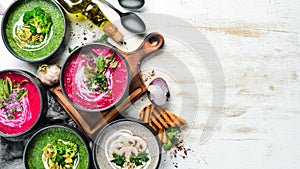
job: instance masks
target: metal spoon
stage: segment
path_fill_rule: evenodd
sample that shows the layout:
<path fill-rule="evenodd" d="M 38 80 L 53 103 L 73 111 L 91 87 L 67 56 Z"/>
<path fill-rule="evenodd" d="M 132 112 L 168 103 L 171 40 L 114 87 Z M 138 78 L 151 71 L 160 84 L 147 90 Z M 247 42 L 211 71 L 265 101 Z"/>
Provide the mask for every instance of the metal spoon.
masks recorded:
<path fill-rule="evenodd" d="M 115 7 L 105 0 L 102 0 L 103 2 L 118 13 L 121 19 L 121 23 L 125 29 L 126 28 L 129 31 L 135 33 L 140 34 L 145 32 L 146 28 L 145 24 L 141 18 L 137 15 L 135 13 L 129 12 L 124 13 L 115 8 Z"/>
<path fill-rule="evenodd" d="M 132 9 L 138 9 L 142 7 L 144 5 L 145 1 L 143 0 L 118 0 L 120 5 L 125 8 Z"/>

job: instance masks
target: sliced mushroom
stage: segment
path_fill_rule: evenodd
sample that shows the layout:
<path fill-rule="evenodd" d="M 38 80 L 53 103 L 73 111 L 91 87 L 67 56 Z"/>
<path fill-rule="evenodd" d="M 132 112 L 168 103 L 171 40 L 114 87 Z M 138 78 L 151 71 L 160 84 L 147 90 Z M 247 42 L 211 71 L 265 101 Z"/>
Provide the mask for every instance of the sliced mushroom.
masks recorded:
<path fill-rule="evenodd" d="M 123 135 L 125 136 L 120 136 L 118 140 L 118 141 L 124 145 L 126 147 L 130 146 L 135 144 L 135 140 L 131 137 L 133 136 L 129 136 Z"/>
<path fill-rule="evenodd" d="M 109 154 L 110 158 L 113 158 L 113 154 L 119 154 L 119 150 L 123 147 L 124 147 L 124 145 L 118 142 L 113 142 L 110 147 L 109 150 Z"/>
<path fill-rule="evenodd" d="M 131 155 L 137 156 L 138 154 L 138 150 L 134 147 L 124 147 L 120 149 L 119 154 L 120 155 L 124 157 L 126 158 L 124 159 L 129 159 Z"/>
<path fill-rule="evenodd" d="M 134 136 L 133 138 L 135 141 L 135 148 L 140 152 L 141 152 L 145 151 L 147 147 L 147 143 L 142 139 L 140 137 Z"/>

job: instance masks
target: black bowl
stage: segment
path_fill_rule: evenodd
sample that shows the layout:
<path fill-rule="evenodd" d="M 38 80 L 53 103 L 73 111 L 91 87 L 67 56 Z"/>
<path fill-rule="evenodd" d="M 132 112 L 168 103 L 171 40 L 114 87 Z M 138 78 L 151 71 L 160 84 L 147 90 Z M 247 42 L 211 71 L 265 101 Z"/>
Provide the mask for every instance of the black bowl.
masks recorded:
<path fill-rule="evenodd" d="M 62 91 L 62 92 L 69 102 L 77 109 L 86 112 L 90 112 L 97 113 L 109 110 L 115 107 L 125 99 L 129 94 L 129 86 L 131 78 L 131 75 L 129 66 L 126 60 L 118 50 L 111 46 L 106 44 L 96 43 L 92 43 L 90 44 L 84 45 L 78 48 L 70 54 L 63 66 L 62 69 L 60 76 L 60 84 Z M 122 82 L 122 86 L 124 83 L 124 89 L 122 93 L 113 101 L 113 103 L 104 107 L 97 107 L 98 103 L 94 101 L 88 100 L 88 97 L 80 96 L 86 103 L 92 106 L 96 106 L 96 108 L 88 107 L 89 106 L 84 106 L 77 101 L 77 102 L 71 99 L 69 95 L 71 95 L 75 94 L 77 92 L 83 92 L 84 90 L 81 85 L 77 85 L 77 81 L 75 81 L 75 75 L 78 74 L 73 66 L 75 66 L 75 67 L 80 64 L 77 58 L 81 56 L 78 55 L 82 55 L 81 52 L 91 51 L 91 49 L 99 49 L 98 52 L 109 52 L 113 53 L 119 57 L 117 58 L 123 62 L 122 69 L 126 69 L 126 77 L 127 77 L 126 81 Z M 66 89 L 67 81 L 69 78 L 66 74 L 67 69 L 71 66 L 73 72 L 73 76 L 69 79 L 72 79 L 72 84 L 76 84 L 79 90 L 74 89 L 74 86 L 72 89 L 72 94 L 69 91 L 69 94 L 68 93 Z M 114 93 L 114 89 L 112 89 L 112 96 Z M 121 70 L 119 68 L 119 67 L 117 69 Z"/>
<path fill-rule="evenodd" d="M 102 169 L 111 168 L 110 159 L 107 158 L 106 150 L 109 143 L 117 140 L 114 135 L 116 133 L 120 131 L 124 132 L 123 134 L 129 131 L 134 135 L 132 136 L 137 136 L 141 138 L 147 142 L 150 158 L 150 162 L 147 167 L 147 169 L 155 169 L 159 168 L 159 166 L 161 159 L 161 144 L 157 137 L 151 128 L 150 128 L 142 122 L 136 119 L 119 119 L 108 124 L 104 127 L 102 129 L 97 135 L 96 139 L 93 145 L 93 151 L 92 149 L 94 166 L 98 169 Z"/>
<path fill-rule="evenodd" d="M 28 98 L 31 111 L 33 111 L 32 108 L 37 106 L 33 105 L 34 99 L 37 99 L 34 95 L 38 93 L 40 98 L 39 100 L 40 104 L 39 106 L 39 110 L 34 110 L 34 112 L 30 113 L 32 120 L 28 119 L 23 123 L 21 127 L 23 127 L 27 126 L 25 131 L 20 132 L 12 134 L 8 134 L 8 132 L 3 132 L 4 129 L 8 131 L 15 131 L 19 126 L 14 127 L 10 127 L 9 123 L 5 124 L 1 122 L 0 122 L 2 126 L 1 128 L 0 135 L 9 139 L 16 138 L 26 137 L 27 135 L 32 134 L 39 124 L 45 117 L 46 111 L 47 113 L 48 104 L 48 100 L 46 91 L 44 87 L 40 81 L 36 76 L 29 72 L 23 70 L 15 69 L 7 69 L 9 70 L 4 70 L 0 71 L 0 79 L 4 78 L 9 76 L 19 82 L 20 79 L 26 79 L 30 81 L 30 83 L 24 88 L 27 88 L 28 92 Z M 31 90 L 28 90 L 28 88 L 32 88 L 30 87 L 35 87 Z"/>
<path fill-rule="evenodd" d="M 55 57 L 59 55 L 63 50 L 68 40 L 69 34 L 69 23 L 65 15 L 64 10 L 53 0 L 18 0 L 13 2 L 10 6 L 6 11 L 3 17 L 1 26 L 2 38 L 6 47 L 12 55 L 21 60 L 27 62 L 32 63 L 36 63 L 46 61 Z M 52 20 L 51 33 L 47 36 L 50 36 L 48 41 L 47 39 L 44 44 L 39 47 L 30 48 L 26 48 L 26 50 L 16 43 L 15 39 L 17 39 L 13 33 L 16 28 L 16 23 L 18 22 L 22 23 L 23 14 L 27 11 L 33 10 L 37 6 L 41 7 L 46 13 L 51 15 Z M 52 15 L 53 11 L 57 12 L 57 15 Z M 17 41 L 20 43 L 20 40 Z"/>
<path fill-rule="evenodd" d="M 75 144 L 83 145 L 85 149 L 81 147 L 79 147 L 79 155 L 81 155 L 81 151 L 86 153 L 86 158 L 88 159 L 83 159 L 82 155 L 80 158 L 79 163 L 83 160 L 87 160 L 87 163 L 86 168 L 80 168 L 83 169 L 89 169 L 92 167 L 91 156 L 91 152 L 88 141 L 80 131 L 72 127 L 64 125 L 50 125 L 44 127 L 39 130 L 30 138 L 25 147 L 25 148 L 23 156 L 23 162 L 26 169 L 30 169 L 28 158 L 29 157 L 30 157 L 34 160 L 36 160 L 41 159 L 40 163 L 42 164 L 42 156 L 43 150 L 41 149 L 49 143 L 44 141 L 46 140 L 50 142 L 57 139 L 54 137 L 63 137 L 59 139 L 61 139 L 65 141 L 69 141 L 77 143 Z M 38 154 L 41 156 L 37 156 L 31 157 L 33 156 L 29 154 L 31 153 Z M 44 166 L 34 166 L 34 168 L 44 168 Z M 65 140 L 72 136 L 74 140 Z M 41 139 L 43 138 L 44 140 Z M 38 146 L 43 146 L 41 147 Z M 38 149 L 41 148 L 40 150 Z"/>

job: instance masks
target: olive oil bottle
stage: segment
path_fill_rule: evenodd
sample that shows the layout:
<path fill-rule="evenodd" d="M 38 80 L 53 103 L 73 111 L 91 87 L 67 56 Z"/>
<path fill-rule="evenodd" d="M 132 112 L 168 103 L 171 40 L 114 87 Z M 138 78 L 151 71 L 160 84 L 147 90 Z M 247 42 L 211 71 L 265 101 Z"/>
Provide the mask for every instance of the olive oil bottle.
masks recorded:
<path fill-rule="evenodd" d="M 109 21 L 109 20 L 103 13 L 100 9 L 98 5 L 92 2 L 92 0 L 57 0 L 60 5 L 67 11 L 72 14 L 81 14 L 85 16 L 86 18 L 99 27 L 110 37 L 114 40 L 114 41 L 119 42 L 123 39 L 123 36 L 121 32 L 119 32 L 117 27 Z"/>

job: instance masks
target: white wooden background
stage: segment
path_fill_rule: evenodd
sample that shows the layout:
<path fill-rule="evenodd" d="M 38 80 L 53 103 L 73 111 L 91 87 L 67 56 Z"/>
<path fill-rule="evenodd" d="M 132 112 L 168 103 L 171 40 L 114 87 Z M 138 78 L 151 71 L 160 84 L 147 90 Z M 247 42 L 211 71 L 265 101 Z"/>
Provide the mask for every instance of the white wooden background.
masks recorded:
<path fill-rule="evenodd" d="M 174 168 L 178 162 L 178 168 L 209 169 L 221 168 L 226 169 L 251 169 L 255 168 L 274 169 L 300 169 L 300 88 L 299 77 L 300 69 L 299 65 L 300 61 L 300 0 L 224 0 L 220 1 L 198 0 L 147 0 L 142 12 L 157 13 L 172 15 L 184 19 L 204 34 L 215 50 L 222 65 L 225 77 L 226 89 L 224 112 L 224 118 L 213 135 L 207 142 L 200 144 L 199 138 L 204 127 L 207 114 L 203 112 L 194 120 L 194 125 L 189 127 L 189 133 L 185 139 L 186 143 L 185 147 L 192 149 L 187 159 L 177 158 L 171 160 L 167 154 L 163 154 L 161 168 Z M 34 72 L 36 68 L 31 66 L 16 59 L 9 53 L 1 40 L 0 45 L 0 69 L 15 68 L 21 67 Z M 207 99 L 203 101 L 201 109 L 205 111 L 204 107 L 210 107 L 209 80 L 205 76 L 200 83 L 206 83 L 205 88 L 200 95 L 207 95 Z M 113 4 L 119 8 L 116 0 L 111 0 Z M 1 1 L 0 4 L 7 6 L 8 2 Z M 166 43 L 167 50 L 172 47 Z"/>

